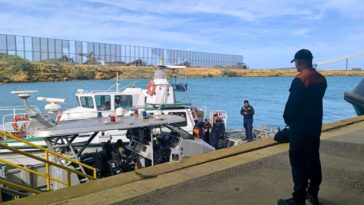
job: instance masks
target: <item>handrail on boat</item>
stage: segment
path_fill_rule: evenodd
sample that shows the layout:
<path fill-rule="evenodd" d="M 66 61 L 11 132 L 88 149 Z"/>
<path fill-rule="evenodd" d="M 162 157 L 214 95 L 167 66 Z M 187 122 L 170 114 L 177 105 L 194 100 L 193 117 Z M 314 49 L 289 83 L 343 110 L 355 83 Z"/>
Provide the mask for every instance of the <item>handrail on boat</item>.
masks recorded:
<path fill-rule="evenodd" d="M 6 185 L 6 186 L 14 188 L 18 190 L 29 192 L 35 194 L 39 194 L 43 192 L 36 189 L 32 188 L 26 186 L 11 182 L 0 177 L 0 184 Z"/>
<path fill-rule="evenodd" d="M 51 191 L 51 180 L 68 186 L 72 186 L 71 181 L 71 173 L 84 177 L 88 179 L 92 180 L 96 179 L 96 170 L 94 167 L 90 166 L 78 161 L 67 157 L 51 150 L 47 149 L 35 144 L 23 139 L 16 137 L 13 135 L 4 131 L 0 130 L 0 138 L 6 137 L 26 144 L 31 147 L 44 151 L 44 159 L 38 156 L 32 154 L 9 146 L 4 143 L 0 143 L 0 147 L 6 149 L 10 150 L 15 153 L 20 154 L 39 161 L 44 162 L 46 167 L 45 172 L 47 173 L 42 173 L 14 163 L 8 161 L 0 158 L 0 162 L 5 164 L 34 174 L 41 177 L 46 178 L 47 184 L 47 191 Z M 86 168 L 92 171 L 92 176 L 63 165 L 49 160 L 50 153 L 52 155 L 73 163 L 81 167 Z M 50 166 L 54 166 L 66 171 L 67 171 L 67 179 L 66 181 L 50 176 Z M 12 186 L 12 184 L 8 182 L 7 186 Z M 17 186 L 12 188 L 18 188 Z M 26 186 L 22 188 L 27 188 Z"/>

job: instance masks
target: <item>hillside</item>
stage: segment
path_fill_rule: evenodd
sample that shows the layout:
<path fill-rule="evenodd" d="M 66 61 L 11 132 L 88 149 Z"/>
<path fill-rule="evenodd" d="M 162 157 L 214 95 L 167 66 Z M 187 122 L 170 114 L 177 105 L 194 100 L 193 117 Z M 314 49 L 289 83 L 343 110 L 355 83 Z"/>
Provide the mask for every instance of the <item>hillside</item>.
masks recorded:
<path fill-rule="evenodd" d="M 107 79 L 114 78 L 118 71 L 120 78 L 130 79 L 143 78 L 152 78 L 154 71 L 158 68 L 147 66 L 134 67 L 130 66 L 120 66 L 84 65 L 60 63 L 56 61 L 52 61 L 33 63 L 16 56 L 6 56 L 0 54 L 0 83 L 17 82 L 51 81 L 60 81 L 90 79 Z M 177 69 L 174 71 L 170 69 L 163 69 L 167 72 L 168 76 L 176 75 L 190 77 L 221 77 L 258 76 L 295 76 L 297 73 L 293 70 L 276 69 L 272 70 L 265 69 L 247 70 L 236 68 L 184 68 L 182 69 Z M 364 76 L 364 71 L 326 70 L 320 72 L 327 76 L 348 76 L 357 75 Z"/>

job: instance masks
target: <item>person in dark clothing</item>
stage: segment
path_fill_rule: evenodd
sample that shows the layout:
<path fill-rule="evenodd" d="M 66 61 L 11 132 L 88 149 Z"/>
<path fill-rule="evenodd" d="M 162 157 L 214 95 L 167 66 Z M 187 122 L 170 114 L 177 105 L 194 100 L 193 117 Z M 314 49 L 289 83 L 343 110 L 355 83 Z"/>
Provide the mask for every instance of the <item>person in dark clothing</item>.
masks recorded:
<path fill-rule="evenodd" d="M 194 132 L 194 136 L 199 139 L 203 139 L 205 136 L 204 126 L 204 122 L 200 121 L 195 125 L 193 132 Z"/>
<path fill-rule="evenodd" d="M 219 114 L 214 114 L 213 117 L 213 124 L 211 130 L 210 141 L 210 145 L 214 147 L 216 149 L 220 148 L 218 145 L 218 143 L 219 139 L 224 138 L 225 129 L 225 125 L 223 121 L 218 115 Z"/>
<path fill-rule="evenodd" d="M 241 107 L 240 114 L 244 116 L 244 127 L 246 135 L 246 138 L 244 138 L 248 141 L 252 141 L 253 139 L 252 128 L 253 130 L 253 116 L 255 112 L 253 107 L 250 105 L 248 100 L 244 100 L 244 105 Z"/>
<path fill-rule="evenodd" d="M 325 77 L 316 71 L 312 65 L 312 55 L 310 51 L 306 49 L 301 49 L 295 54 L 294 59 L 290 62 L 294 62 L 299 73 L 294 79 L 289 90 L 290 94 L 286 103 L 283 117 L 286 124 L 289 125 L 289 157 L 292 170 L 292 174 L 294 185 L 294 191 L 292 194 L 292 198 L 284 200 L 282 199 L 278 200 L 278 205 L 295 204 L 301 205 L 305 203 L 305 198 L 313 204 L 319 204 L 318 197 L 318 193 L 322 178 L 320 159 L 319 154 L 320 138 L 322 125 L 323 111 L 323 99 L 327 85 Z"/>
<path fill-rule="evenodd" d="M 203 140 L 206 142 L 210 144 L 210 136 L 211 124 L 209 120 L 207 119 L 205 119 L 204 124 L 204 132 L 205 134 Z"/>

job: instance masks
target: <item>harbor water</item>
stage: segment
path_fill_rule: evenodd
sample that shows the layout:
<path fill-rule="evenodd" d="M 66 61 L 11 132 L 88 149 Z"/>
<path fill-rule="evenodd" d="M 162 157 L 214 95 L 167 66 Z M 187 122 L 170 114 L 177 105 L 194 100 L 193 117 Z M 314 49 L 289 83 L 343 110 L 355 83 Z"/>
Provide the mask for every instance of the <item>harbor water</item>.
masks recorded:
<path fill-rule="evenodd" d="M 188 86 L 188 95 L 181 93 L 177 93 L 177 100 L 186 101 L 190 99 L 193 104 L 200 106 L 206 106 L 208 115 L 210 110 L 225 110 L 228 114 L 228 129 L 234 129 L 242 128 L 242 124 L 243 120 L 240 114 L 240 109 L 244 100 L 248 99 L 255 110 L 254 123 L 254 127 L 258 127 L 266 125 L 284 127 L 284 122 L 282 118 L 285 103 L 289 94 L 289 88 L 293 77 L 234 77 L 230 78 L 190 78 L 186 79 Z M 45 97 L 66 98 L 66 104 L 62 104 L 63 109 L 67 109 L 76 106 L 75 92 L 79 89 L 90 90 L 105 90 L 112 86 L 115 82 L 114 80 L 84 80 L 81 81 L 43 82 L 27 83 L 16 83 L 0 84 L 0 107 L 5 106 L 22 105 L 22 102 L 14 95 L 9 92 L 16 90 L 39 90 L 28 101 L 42 110 L 45 103 L 36 101 L 36 97 L 40 96 Z M 360 76 L 334 76 L 332 77 L 327 77 L 328 85 L 324 100 L 324 122 L 331 122 L 347 118 L 356 116 L 355 112 L 351 105 L 343 100 L 344 92 L 353 88 L 363 78 Z M 130 86 L 134 83 L 136 87 L 146 88 L 148 81 L 147 79 L 125 79 L 120 81 L 121 87 Z"/>

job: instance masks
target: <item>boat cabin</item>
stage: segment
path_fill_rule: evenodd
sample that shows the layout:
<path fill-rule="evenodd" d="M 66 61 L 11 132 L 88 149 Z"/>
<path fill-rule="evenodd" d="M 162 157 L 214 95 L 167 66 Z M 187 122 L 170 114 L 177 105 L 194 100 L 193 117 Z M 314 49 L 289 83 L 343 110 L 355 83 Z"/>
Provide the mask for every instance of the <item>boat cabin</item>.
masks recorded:
<path fill-rule="evenodd" d="M 145 99 L 142 88 L 127 88 L 121 92 L 115 92 L 117 91 L 112 92 L 108 91 L 102 92 L 90 91 L 78 90 L 76 94 L 76 99 L 79 107 L 88 109 L 92 109 L 96 111 L 112 111 L 119 107 L 127 109 L 131 109 L 129 108 L 144 106 L 145 104 Z"/>

